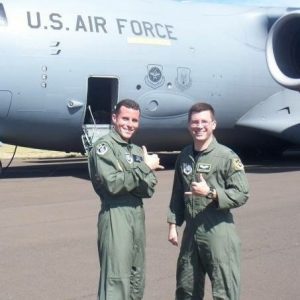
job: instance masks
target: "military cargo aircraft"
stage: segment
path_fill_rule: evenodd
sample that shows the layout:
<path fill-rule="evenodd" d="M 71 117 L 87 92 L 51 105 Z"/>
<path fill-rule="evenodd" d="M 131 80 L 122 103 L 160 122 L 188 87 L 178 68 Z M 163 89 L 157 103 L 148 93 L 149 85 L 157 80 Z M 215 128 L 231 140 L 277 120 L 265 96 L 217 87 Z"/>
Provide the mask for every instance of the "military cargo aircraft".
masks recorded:
<path fill-rule="evenodd" d="M 189 142 L 189 135 L 186 129 L 188 108 L 196 101 L 206 101 L 213 105 L 216 111 L 218 123 L 216 134 L 220 141 L 230 146 L 248 149 L 258 148 L 276 150 L 300 143 L 300 6 L 277 7 L 245 5 L 238 5 L 241 1 L 197 1 L 151 0 L 88 0 L 84 1 L 0 0 L 0 140 L 6 143 L 44 149 L 68 151 L 82 151 L 82 126 L 93 135 L 96 127 L 103 135 L 110 127 L 111 111 L 117 102 L 125 97 L 135 99 L 141 106 L 141 128 L 136 138 L 137 143 L 147 145 L 150 150 L 178 150 Z"/>

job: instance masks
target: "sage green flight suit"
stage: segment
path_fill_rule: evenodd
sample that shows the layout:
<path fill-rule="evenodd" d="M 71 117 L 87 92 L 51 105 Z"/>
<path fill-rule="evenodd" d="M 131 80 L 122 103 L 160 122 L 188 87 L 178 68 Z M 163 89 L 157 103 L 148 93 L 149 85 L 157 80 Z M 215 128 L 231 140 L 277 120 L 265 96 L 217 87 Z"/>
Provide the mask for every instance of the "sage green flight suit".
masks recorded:
<path fill-rule="evenodd" d="M 215 137 L 208 148 L 194 157 L 193 145 L 186 146 L 180 154 L 176 163 L 174 181 L 168 216 L 168 222 L 181 226 L 185 220 L 186 225 L 184 230 L 180 252 L 177 264 L 177 277 L 176 300 L 204 299 L 204 291 L 205 275 L 208 274 L 212 284 L 213 299 L 239 300 L 240 290 L 240 242 L 235 230 L 233 218 L 230 209 L 243 205 L 248 200 L 248 185 L 243 166 L 239 158 L 233 151 L 217 142 Z M 190 191 L 191 182 L 196 181 L 200 172 L 209 186 L 217 189 L 218 201 L 212 200 L 205 197 L 193 195 L 184 195 L 185 191 Z"/>
<path fill-rule="evenodd" d="M 125 142 L 116 131 L 112 130 L 109 134 L 99 139 L 95 144 L 89 154 L 89 170 L 92 184 L 102 203 L 98 221 L 98 248 L 100 264 L 100 277 L 98 295 L 98 300 L 140 300 L 143 296 L 145 280 L 144 270 L 145 250 L 145 218 L 142 199 L 152 197 L 157 180 L 153 172 L 144 162 L 142 149 L 134 144 Z"/>

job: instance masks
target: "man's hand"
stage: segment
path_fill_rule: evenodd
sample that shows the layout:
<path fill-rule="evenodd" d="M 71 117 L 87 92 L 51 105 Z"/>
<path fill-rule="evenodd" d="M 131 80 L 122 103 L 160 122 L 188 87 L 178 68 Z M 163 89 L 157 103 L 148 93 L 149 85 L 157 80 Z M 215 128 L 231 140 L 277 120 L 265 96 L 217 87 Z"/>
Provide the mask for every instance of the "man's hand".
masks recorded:
<path fill-rule="evenodd" d="M 160 160 L 157 154 L 155 154 L 149 155 L 147 150 L 145 146 L 142 146 L 144 157 L 144 161 L 149 167 L 152 170 L 164 169 L 165 168 L 161 165 L 160 164 Z"/>
<path fill-rule="evenodd" d="M 192 194 L 200 196 L 206 196 L 208 193 L 210 189 L 206 182 L 201 173 L 199 175 L 198 182 L 193 181 L 191 184 L 191 188 L 190 186 L 191 191 L 187 192 L 185 192 L 185 195 L 192 195 Z"/>
<path fill-rule="evenodd" d="M 178 246 L 178 235 L 177 231 L 176 224 L 173 224 L 169 223 L 169 228 L 168 241 L 174 245 L 174 246 Z"/>

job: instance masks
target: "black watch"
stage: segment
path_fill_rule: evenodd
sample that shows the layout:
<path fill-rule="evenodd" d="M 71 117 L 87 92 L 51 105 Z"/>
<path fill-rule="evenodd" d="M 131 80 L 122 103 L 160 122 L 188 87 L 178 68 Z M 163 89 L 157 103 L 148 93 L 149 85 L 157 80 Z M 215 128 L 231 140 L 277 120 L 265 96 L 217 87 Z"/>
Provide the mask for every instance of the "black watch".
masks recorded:
<path fill-rule="evenodd" d="M 208 195 L 207 193 L 206 198 L 211 199 L 215 198 L 214 197 L 214 195 L 215 189 L 211 187 L 209 189 Z"/>

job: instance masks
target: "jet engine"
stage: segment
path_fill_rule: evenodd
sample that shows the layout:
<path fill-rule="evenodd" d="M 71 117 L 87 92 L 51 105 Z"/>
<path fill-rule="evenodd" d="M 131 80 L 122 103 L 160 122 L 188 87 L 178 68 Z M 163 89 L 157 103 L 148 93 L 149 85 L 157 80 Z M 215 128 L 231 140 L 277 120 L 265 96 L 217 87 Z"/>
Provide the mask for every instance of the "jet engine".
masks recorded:
<path fill-rule="evenodd" d="M 287 88 L 294 90 L 300 91 L 300 10 L 296 10 L 288 13 L 284 15 L 275 22 L 271 28 L 267 39 L 266 50 L 267 62 L 271 75 L 278 83 Z"/>

